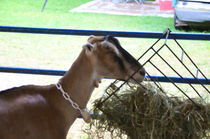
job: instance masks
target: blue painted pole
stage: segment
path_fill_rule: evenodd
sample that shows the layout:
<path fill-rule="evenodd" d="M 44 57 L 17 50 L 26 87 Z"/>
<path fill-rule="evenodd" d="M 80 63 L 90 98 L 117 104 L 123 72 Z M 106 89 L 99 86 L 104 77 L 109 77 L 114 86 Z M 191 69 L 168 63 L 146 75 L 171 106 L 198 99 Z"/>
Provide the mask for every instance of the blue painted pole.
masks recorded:
<path fill-rule="evenodd" d="M 167 75 L 168 79 L 167 78 L 163 76 L 151 76 L 151 79 L 155 81 L 162 82 L 170 82 L 167 80 L 169 79 L 175 83 L 186 83 L 197 84 L 201 84 L 196 80 L 198 79 L 202 84 L 210 85 L 210 80 L 208 77 L 207 81 L 205 78 L 200 78 L 194 79 L 196 78 L 187 77 L 183 77 L 183 79 L 180 77 L 168 76 Z"/>
<path fill-rule="evenodd" d="M 60 70 L 43 69 L 28 68 L 14 67 L 0 67 L 0 72 L 15 73 L 30 74 L 45 75 L 51 75 L 58 76 L 62 76 L 64 75 L 66 71 Z"/>
<path fill-rule="evenodd" d="M 44 69 L 36 69 L 28 68 L 12 67 L 0 67 L 0 72 L 15 73 L 29 74 L 46 75 L 62 76 L 64 75 L 66 71 L 62 70 L 58 70 Z M 175 83 L 187 83 L 196 84 L 200 84 L 195 78 L 185 77 L 183 79 L 179 77 L 169 77 L 171 76 L 167 77 Z M 166 78 L 163 76 L 151 76 L 151 80 L 152 80 L 160 82 L 168 82 L 167 78 Z M 210 85 L 210 79 L 207 79 L 207 80 L 204 78 L 198 78 L 199 81 L 203 84 Z M 146 79 L 148 78 L 147 76 Z"/>
<path fill-rule="evenodd" d="M 0 32 L 4 32 L 23 33 L 30 33 L 45 34 L 64 35 L 76 35 L 83 36 L 96 35 L 100 35 L 104 36 L 107 35 L 111 35 L 117 37 L 137 38 L 149 38 L 156 39 L 160 38 L 163 34 L 164 33 L 156 32 L 140 32 L 122 31 L 113 31 L 95 30 L 89 30 L 71 29 L 67 29 L 49 28 L 42 28 L 28 27 L 24 27 L 6 26 L 0 26 Z M 168 39 L 172 39 L 177 38 L 175 39 L 192 40 L 210 40 L 210 33 L 171 33 L 168 38 Z"/>

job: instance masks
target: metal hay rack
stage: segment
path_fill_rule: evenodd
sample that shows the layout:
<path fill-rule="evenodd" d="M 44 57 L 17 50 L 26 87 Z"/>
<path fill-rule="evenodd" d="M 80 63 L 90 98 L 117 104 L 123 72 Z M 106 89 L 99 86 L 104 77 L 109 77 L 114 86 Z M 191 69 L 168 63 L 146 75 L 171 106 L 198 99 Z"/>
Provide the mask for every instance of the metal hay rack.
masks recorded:
<path fill-rule="evenodd" d="M 193 98 L 194 96 L 200 98 L 201 102 L 206 103 L 209 98 L 210 100 L 210 90 L 206 85 L 210 85 L 210 81 L 198 67 L 175 38 L 173 38 L 173 46 L 177 47 L 171 47 L 167 44 L 168 38 L 171 32 L 168 28 L 159 39 L 153 43 L 151 47 L 150 47 L 137 59 L 144 67 L 147 66 L 150 68 L 146 68 L 146 81 L 153 82 L 162 92 L 162 86 L 166 87 L 170 85 L 173 90 L 177 90 L 178 93 L 188 99 L 194 104 L 197 105 L 189 94 L 189 93 L 194 94 Z M 103 103 L 112 97 L 116 97 L 120 100 L 118 93 L 121 88 L 125 85 L 130 86 L 128 81 L 132 78 L 138 84 L 141 86 L 143 85 L 137 81 L 133 77 L 138 71 L 134 72 L 127 80 L 122 82 L 117 80 L 113 81 L 105 90 L 105 98 L 97 106 L 103 113 L 102 107 Z M 159 75 L 160 74 L 163 76 L 154 76 L 158 78 L 151 77 L 149 73 L 154 72 Z M 167 53 L 167 57 L 165 57 L 161 56 L 163 53 Z M 174 61 L 168 61 L 168 57 Z M 203 95 L 199 92 L 205 92 L 205 95 Z M 164 82 L 168 82 L 160 84 L 159 81 Z M 170 75 L 175 75 L 175 77 Z M 186 77 L 186 75 L 191 77 Z"/>

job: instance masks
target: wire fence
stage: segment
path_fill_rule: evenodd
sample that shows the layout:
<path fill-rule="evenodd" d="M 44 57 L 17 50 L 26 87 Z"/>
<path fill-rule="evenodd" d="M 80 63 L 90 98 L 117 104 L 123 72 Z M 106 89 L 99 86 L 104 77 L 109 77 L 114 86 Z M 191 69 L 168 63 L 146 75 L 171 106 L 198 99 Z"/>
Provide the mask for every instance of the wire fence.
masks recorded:
<path fill-rule="evenodd" d="M 167 62 L 167 57 L 165 58 L 159 53 L 165 48 L 169 50 L 169 51 L 182 66 L 193 78 L 202 89 L 204 89 L 208 96 L 209 98 L 210 96 L 210 90 L 205 86 L 207 86 L 198 79 L 198 73 L 199 75 L 200 73 L 209 85 L 209 80 L 193 61 L 176 39 L 174 37 L 174 40 L 177 45 L 180 50 L 181 48 L 181 58 L 179 58 L 167 43 L 167 41 L 171 31 L 168 29 L 158 40 L 137 59 L 139 61 L 145 57 L 146 57 L 146 61 L 143 64 L 144 67 L 149 64 L 155 69 L 162 75 L 164 76 L 168 83 L 172 85 L 176 88 L 188 99 L 194 104 L 197 105 L 189 95 L 185 91 L 185 90 L 180 87 L 180 84 L 178 84 L 169 78 L 168 79 L 167 73 L 163 71 L 162 65 L 158 65 L 153 61 L 157 61 L 157 57 L 156 59 L 155 56 L 159 57 L 162 62 L 166 64 L 168 69 L 169 68 L 191 88 L 190 94 L 191 93 L 195 92 L 202 102 L 206 103 L 205 100 L 199 92 L 197 88 L 192 85 L 192 83 L 185 79 L 179 70 L 178 70 L 169 62 Z M 106 88 L 105 92 L 108 96 L 102 101 L 98 104 L 98 105 L 99 110 L 101 106 L 109 99 L 114 96 L 120 99 L 116 94 L 123 86 L 127 84 L 129 87 L 129 80 L 131 79 L 135 81 L 138 84 L 143 87 L 140 82 L 136 81 L 133 77 L 139 70 L 138 70 L 132 74 L 127 80 L 123 82 L 119 85 L 115 85 L 119 82 L 116 80 L 110 84 L 111 85 Z M 148 76 L 147 80 L 152 82 L 163 92 L 162 88 L 159 83 L 159 80 L 152 77 L 149 72 L 147 72 L 147 76 Z M 193 73 L 190 69 L 183 61 L 184 56 L 191 62 L 190 65 L 192 65 L 197 69 L 197 73 Z M 165 37 L 165 40 L 163 44 L 157 49 L 155 48 L 158 42 Z M 154 53 L 148 57 L 145 56 L 151 51 Z M 110 93 L 109 89 L 110 90 L 113 90 L 114 87 L 114 91 Z"/>

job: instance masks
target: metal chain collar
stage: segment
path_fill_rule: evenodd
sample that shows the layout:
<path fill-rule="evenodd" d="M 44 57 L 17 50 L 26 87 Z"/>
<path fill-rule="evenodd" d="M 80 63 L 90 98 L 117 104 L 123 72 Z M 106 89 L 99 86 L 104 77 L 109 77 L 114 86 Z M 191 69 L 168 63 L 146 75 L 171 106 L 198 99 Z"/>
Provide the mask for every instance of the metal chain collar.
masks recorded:
<path fill-rule="evenodd" d="M 56 83 L 58 84 L 55 84 L 58 90 L 60 90 L 63 96 L 66 100 L 70 102 L 73 108 L 79 110 L 80 112 L 81 113 L 82 113 L 82 109 L 80 109 L 79 105 L 73 101 L 70 97 L 67 92 L 64 91 L 60 83 Z"/>

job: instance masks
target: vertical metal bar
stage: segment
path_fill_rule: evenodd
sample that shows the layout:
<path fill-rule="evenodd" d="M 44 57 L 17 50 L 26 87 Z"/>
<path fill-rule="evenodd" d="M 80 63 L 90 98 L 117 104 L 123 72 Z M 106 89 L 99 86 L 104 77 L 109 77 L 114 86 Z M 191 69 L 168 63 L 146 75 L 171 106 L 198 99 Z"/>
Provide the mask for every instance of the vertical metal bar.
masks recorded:
<path fill-rule="evenodd" d="M 48 0 L 45 0 L 44 4 L 42 8 L 41 12 L 43 12 L 47 3 Z"/>
<path fill-rule="evenodd" d="M 169 38 L 170 30 L 168 29 L 164 32 L 166 32 L 166 36 L 164 44 L 167 44 L 168 36 Z"/>
<path fill-rule="evenodd" d="M 181 58 L 181 62 L 183 62 L 184 51 L 182 50 Z"/>
<path fill-rule="evenodd" d="M 198 78 L 199 70 L 197 67 L 196 74 L 196 78 Z"/>

